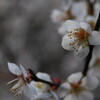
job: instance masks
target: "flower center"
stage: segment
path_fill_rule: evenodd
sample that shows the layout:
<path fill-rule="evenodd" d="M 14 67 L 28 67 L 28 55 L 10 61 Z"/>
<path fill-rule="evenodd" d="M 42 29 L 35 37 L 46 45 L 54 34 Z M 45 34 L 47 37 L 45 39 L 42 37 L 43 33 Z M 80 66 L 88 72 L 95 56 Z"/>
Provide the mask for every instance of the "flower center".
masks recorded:
<path fill-rule="evenodd" d="M 19 75 L 16 77 L 23 78 L 23 75 Z"/>
<path fill-rule="evenodd" d="M 70 84 L 72 88 L 70 92 L 72 93 L 75 92 L 73 93 L 78 93 L 83 90 L 83 87 L 80 86 L 81 82 L 77 82 L 79 83 L 70 83 Z"/>
<path fill-rule="evenodd" d="M 80 28 L 75 30 L 77 31 L 74 33 L 73 33 L 77 39 L 78 45 L 83 44 L 85 45 L 83 46 L 87 46 L 89 44 L 88 41 L 88 35 L 89 35 L 84 29 Z"/>
<path fill-rule="evenodd" d="M 23 92 L 25 88 L 26 84 L 25 80 L 21 77 L 19 77 L 19 79 L 17 83 L 10 89 L 12 91 L 10 92 L 17 93 L 14 95 L 18 96 L 22 96 L 21 95 Z"/>
<path fill-rule="evenodd" d="M 27 81 L 28 83 L 32 80 L 33 76 L 30 72 L 27 72 L 27 77 L 24 79 L 26 79 L 26 83 Z"/>
<path fill-rule="evenodd" d="M 44 88 L 43 87 L 43 83 L 39 82 L 36 82 L 35 86 L 40 89 Z"/>
<path fill-rule="evenodd" d="M 70 39 L 75 38 L 73 43 L 68 44 L 71 46 L 77 44 L 77 46 L 78 46 L 82 45 L 83 47 L 83 48 L 87 46 L 88 44 L 89 46 L 88 37 L 89 36 L 88 32 L 87 32 L 82 28 L 77 28 L 79 29 L 74 29 L 74 32 L 69 32 L 72 33 L 68 35 Z"/>
<path fill-rule="evenodd" d="M 79 29 L 75 29 L 76 32 L 74 34 L 77 38 L 82 39 L 86 39 L 88 36 L 88 34 L 84 29 L 80 28 Z"/>

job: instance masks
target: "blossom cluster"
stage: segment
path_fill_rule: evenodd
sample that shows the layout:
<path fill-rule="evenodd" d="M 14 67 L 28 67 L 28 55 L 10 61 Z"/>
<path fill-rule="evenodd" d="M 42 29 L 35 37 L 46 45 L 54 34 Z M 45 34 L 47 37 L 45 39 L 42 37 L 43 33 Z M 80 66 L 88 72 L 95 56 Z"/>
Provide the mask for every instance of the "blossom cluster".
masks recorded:
<path fill-rule="evenodd" d="M 94 97 L 91 91 L 95 89 L 99 85 L 99 81 L 98 80 L 95 76 L 91 75 L 84 77 L 83 76 L 81 72 L 75 73 L 69 76 L 66 80 L 66 81 L 61 84 L 57 87 L 51 86 L 42 81 L 43 82 L 34 80 L 34 76 L 31 71 L 32 70 L 26 70 L 21 64 L 19 68 L 16 64 L 12 63 L 8 63 L 8 68 L 11 73 L 17 76 L 17 78 L 7 83 L 10 84 L 14 82 L 14 81 L 18 81 L 10 90 L 14 93 L 16 94 L 14 95 L 21 96 L 22 94 L 22 93 L 29 98 L 31 99 L 29 100 L 35 100 L 39 99 L 44 100 L 61 100 L 59 99 L 64 98 L 64 100 L 80 100 L 82 98 L 83 98 L 82 100 L 93 100 L 94 98 Z M 54 82 L 48 74 L 39 72 L 36 75 L 38 78 L 51 83 L 55 83 Z M 60 81 L 56 82 L 57 83 Z"/>
<path fill-rule="evenodd" d="M 98 10 L 98 5 L 100 5 L 100 4 L 96 3 L 90 8 L 90 3 L 93 4 L 91 0 L 91 2 L 83 1 L 72 1 L 74 2 L 69 2 L 69 4 L 64 7 L 62 11 L 61 11 L 57 9 L 53 11 L 51 17 L 54 22 L 62 24 L 61 25 L 61 26 L 58 30 L 59 33 L 63 36 L 61 44 L 62 46 L 65 50 L 74 51 L 74 54 L 78 59 L 83 60 L 87 57 L 86 62 L 86 64 L 84 68 L 85 69 L 85 73 L 84 75 L 84 71 L 75 73 L 69 76 L 65 81 L 61 82 L 59 78 L 57 79 L 52 78 L 49 74 L 41 72 L 39 72 L 36 74 L 30 69 L 26 70 L 22 65 L 18 66 L 16 64 L 8 62 L 8 68 L 11 73 L 17 76 L 17 78 L 7 83 L 8 84 L 10 84 L 16 81 L 18 82 L 10 89 L 16 96 L 20 96 L 23 94 L 31 100 L 94 100 L 94 94 L 91 92 L 94 90 L 100 85 L 99 83 L 100 79 L 100 54 L 99 56 L 100 50 L 100 32 L 98 27 L 98 29 L 94 29 L 94 24 L 96 28 L 98 25 L 98 21 L 96 22 Z M 98 18 L 100 22 L 100 14 Z M 90 11 L 93 10 L 92 12 Z"/>
<path fill-rule="evenodd" d="M 65 27 L 64 29 L 63 26 L 64 22 L 68 20 L 83 21 L 88 23 L 88 25 L 89 23 L 92 29 L 93 29 L 98 16 L 98 15 L 100 8 L 100 2 L 95 2 L 95 0 L 94 1 L 93 3 L 91 0 L 86 1 L 88 0 L 75 0 L 77 1 L 73 0 L 67 0 L 70 1 L 66 3 L 65 1 L 64 4 L 65 5 L 61 5 L 60 9 L 55 8 L 52 12 L 51 14 L 51 18 L 53 22 L 58 24 L 59 25 L 58 32 L 61 36 L 65 35 L 66 33 Z M 88 2 L 89 1 L 91 2 Z"/>

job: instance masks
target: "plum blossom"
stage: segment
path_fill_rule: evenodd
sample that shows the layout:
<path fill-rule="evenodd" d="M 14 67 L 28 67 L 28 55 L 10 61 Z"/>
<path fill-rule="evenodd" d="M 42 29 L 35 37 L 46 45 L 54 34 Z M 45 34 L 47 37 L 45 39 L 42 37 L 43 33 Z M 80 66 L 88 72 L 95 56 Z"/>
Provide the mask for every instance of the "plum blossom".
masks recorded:
<path fill-rule="evenodd" d="M 39 82 L 31 81 L 29 85 L 30 86 L 30 90 L 31 89 L 34 87 L 37 93 L 37 96 L 36 94 L 32 95 L 31 96 L 31 97 L 30 96 L 30 93 L 28 96 L 28 93 L 26 93 L 28 97 L 29 97 L 32 98 L 30 99 L 33 100 L 38 100 L 39 99 L 43 100 L 47 99 L 45 100 L 49 99 L 47 100 L 51 99 L 55 100 L 59 100 L 59 99 L 55 92 L 53 90 L 52 92 L 51 86 L 45 83 L 41 82 Z M 36 75 L 39 79 L 45 80 L 49 82 L 53 82 L 52 81 L 49 75 L 45 73 L 38 72 Z"/>
<path fill-rule="evenodd" d="M 74 54 L 79 58 L 82 59 L 86 57 L 88 55 L 89 51 L 89 45 L 100 45 L 100 32 L 98 31 L 92 31 L 92 30 L 89 24 L 88 24 L 84 22 L 78 22 L 70 20 L 69 20 L 65 22 L 66 33 L 67 34 L 63 36 L 62 43 L 62 47 L 67 50 L 74 50 Z"/>
<path fill-rule="evenodd" d="M 64 20 L 66 18 L 66 14 L 61 11 L 57 9 L 54 9 L 51 15 L 51 17 L 52 21 L 56 23 L 56 22 L 60 22 Z"/>
<path fill-rule="evenodd" d="M 67 5 L 63 5 L 62 9 L 61 10 L 57 9 L 55 9 L 52 11 L 51 18 L 54 23 L 61 23 L 61 25 L 58 29 L 58 34 L 62 36 L 65 34 L 65 29 L 63 27 L 63 23 L 68 20 L 84 21 L 86 21 L 86 18 L 89 14 L 88 9 L 90 9 L 88 3 L 86 1 L 82 1 L 78 2 L 80 1 L 75 1 L 73 2 L 70 0 L 69 1 L 68 3 L 67 1 Z"/>
<path fill-rule="evenodd" d="M 90 66 L 89 64 L 90 67 L 88 73 L 88 74 L 96 76 L 100 81 L 100 54 L 99 56 L 100 52 L 100 46 L 96 46 L 94 49 L 91 61 L 90 62 Z"/>
<path fill-rule="evenodd" d="M 88 14 L 88 8 L 87 10 L 88 7 L 87 2 L 83 1 L 79 1 L 81 2 L 78 1 L 76 2 L 74 2 L 71 9 L 72 14 L 75 16 L 75 20 L 81 21 L 85 20 L 84 19 Z"/>
<path fill-rule="evenodd" d="M 62 9 L 63 10 L 55 9 L 53 10 L 51 16 L 52 21 L 56 23 L 61 22 L 63 22 L 69 19 L 73 19 L 74 17 L 72 13 L 71 12 L 70 6 L 67 5 L 67 6 Z"/>
<path fill-rule="evenodd" d="M 16 64 L 12 63 L 8 63 L 8 68 L 10 72 L 18 77 L 18 78 L 15 79 L 7 83 L 8 84 L 10 84 L 16 81 L 18 81 L 10 90 L 14 93 L 15 93 L 16 96 L 20 96 L 23 95 L 21 94 L 25 92 L 27 91 L 25 90 L 30 91 L 28 85 L 28 79 L 32 77 L 30 76 L 29 76 L 27 72 L 21 64 L 19 68 Z M 36 92 L 34 88 L 32 92 L 32 93 L 36 94 Z"/>
<path fill-rule="evenodd" d="M 15 95 L 19 96 L 23 95 L 21 94 L 24 93 L 24 95 L 31 99 L 32 100 L 43 99 L 54 98 L 54 100 L 59 100 L 59 99 L 55 92 L 53 91 L 51 86 L 45 83 L 38 81 L 34 81 L 33 77 L 34 79 L 34 77 L 30 71 L 31 71 L 30 68 L 27 72 L 25 69 L 21 64 L 19 68 L 16 64 L 12 63 L 8 63 L 8 67 L 9 71 L 15 75 L 17 75 L 18 78 L 15 79 L 7 83 L 10 84 L 18 80 L 18 81 L 10 90 L 15 93 Z M 52 81 L 49 75 L 45 73 L 38 72 L 36 75 L 39 79 L 45 80 L 49 82 L 53 82 Z"/>
<path fill-rule="evenodd" d="M 64 100 L 94 100 L 94 97 L 91 91 L 93 90 L 98 86 L 99 82 L 96 77 L 92 76 L 88 76 L 90 75 L 83 77 L 83 76 L 81 72 L 77 72 L 79 73 L 75 73 L 69 76 L 67 80 L 63 83 L 61 85 L 58 91 L 59 96 L 62 98 L 64 98 Z"/>
<path fill-rule="evenodd" d="M 83 21 L 88 14 L 88 7 L 87 2 L 81 1 L 83 2 L 73 2 L 72 4 L 72 2 L 66 5 L 67 6 L 64 5 L 61 10 L 57 9 L 54 9 L 52 12 L 51 17 L 52 21 L 56 23 L 59 22 L 63 22 L 67 20 L 72 19 Z"/>

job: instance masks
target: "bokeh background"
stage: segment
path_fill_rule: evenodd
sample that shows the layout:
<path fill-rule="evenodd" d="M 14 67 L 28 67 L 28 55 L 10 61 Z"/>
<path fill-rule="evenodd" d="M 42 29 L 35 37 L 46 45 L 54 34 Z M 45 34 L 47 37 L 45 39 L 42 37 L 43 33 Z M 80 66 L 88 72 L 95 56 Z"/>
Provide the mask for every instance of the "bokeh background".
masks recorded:
<path fill-rule="evenodd" d="M 27 100 L 27 99 L 23 94 L 21 98 L 12 95 L 14 94 L 9 91 L 9 90 L 12 85 L 8 86 L 6 83 L 16 77 L 9 72 L 7 65 L 8 62 L 16 63 L 17 65 L 22 64 L 27 70 L 27 68 L 31 68 L 35 73 L 40 72 L 45 72 L 51 75 L 51 77 L 60 77 L 62 81 L 66 79 L 68 75 L 73 74 L 71 73 L 82 71 L 84 63 L 84 61 L 78 61 L 74 56 L 72 52 L 67 51 L 62 48 L 61 43 L 62 38 L 57 32 L 57 25 L 52 22 L 50 17 L 51 13 L 54 8 L 59 8 L 62 2 L 61 1 L 63 0 L 0 0 L 0 100 Z M 94 93 L 98 96 L 96 97 L 99 98 L 98 91 L 97 89 Z M 100 99 L 95 99 L 98 100 Z"/>

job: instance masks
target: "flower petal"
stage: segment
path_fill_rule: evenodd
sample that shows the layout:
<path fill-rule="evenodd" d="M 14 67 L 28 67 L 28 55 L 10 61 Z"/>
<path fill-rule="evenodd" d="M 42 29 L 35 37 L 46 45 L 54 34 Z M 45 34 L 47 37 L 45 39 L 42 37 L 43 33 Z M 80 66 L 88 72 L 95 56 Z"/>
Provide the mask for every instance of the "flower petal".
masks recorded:
<path fill-rule="evenodd" d="M 23 92 L 24 92 L 24 95 L 29 98 L 33 98 L 34 99 L 36 94 L 33 94 L 35 93 L 31 91 L 29 87 L 26 86 Z"/>
<path fill-rule="evenodd" d="M 57 93 L 61 98 L 66 96 L 69 91 L 71 88 L 69 84 L 69 83 L 66 82 L 62 84 L 61 85 L 58 90 Z"/>
<path fill-rule="evenodd" d="M 52 81 L 49 75 L 45 73 L 38 72 L 36 75 L 38 78 L 51 82 Z"/>
<path fill-rule="evenodd" d="M 93 75 L 93 76 L 97 77 L 97 78 L 100 82 L 100 66 L 95 66 L 97 67 L 90 68 L 88 72 L 89 75 Z"/>
<path fill-rule="evenodd" d="M 69 76 L 68 78 L 68 82 L 73 83 L 78 83 L 82 77 L 82 73 L 80 72 L 76 73 L 75 73 Z"/>
<path fill-rule="evenodd" d="M 24 67 L 20 64 L 20 68 L 23 74 L 24 78 L 27 77 L 27 72 Z"/>
<path fill-rule="evenodd" d="M 88 91 L 83 91 L 79 93 L 78 100 L 94 100 L 94 97 L 92 93 Z"/>
<path fill-rule="evenodd" d="M 87 32 L 91 34 L 92 33 L 92 29 L 90 25 L 89 24 L 84 22 L 80 22 L 81 29 L 82 28 L 86 30 L 86 32 Z"/>
<path fill-rule="evenodd" d="M 71 20 L 67 20 L 65 23 L 66 31 L 68 32 L 75 31 L 73 30 L 81 27 L 79 23 L 75 21 Z"/>
<path fill-rule="evenodd" d="M 87 13 L 87 11 L 86 2 L 81 2 L 83 1 L 79 2 L 74 2 L 72 8 L 71 9 L 72 13 L 76 18 L 78 21 L 85 19 L 83 18 L 86 17 Z"/>
<path fill-rule="evenodd" d="M 89 41 L 91 45 L 100 45 L 100 32 L 98 31 L 93 31 L 89 39 Z"/>
<path fill-rule="evenodd" d="M 97 67 L 98 63 L 97 65 L 96 62 L 98 59 L 96 54 L 94 52 L 92 55 L 92 58 L 89 65 L 90 68 L 95 67 L 95 63 Z"/>
<path fill-rule="evenodd" d="M 95 2 L 94 9 L 94 14 L 97 20 L 98 16 L 100 9 L 100 3 L 98 1 L 96 4 Z"/>
<path fill-rule="evenodd" d="M 34 81 L 32 81 L 28 84 L 27 85 L 31 92 L 35 94 L 36 96 L 37 94 L 37 92 L 34 85 Z"/>
<path fill-rule="evenodd" d="M 69 83 L 66 82 L 64 83 L 59 87 L 66 88 L 64 89 L 69 90 L 71 88 L 69 84 Z"/>
<path fill-rule="evenodd" d="M 83 59 L 88 55 L 89 51 L 89 47 L 87 46 L 83 48 L 83 46 L 80 46 L 76 48 L 74 52 L 74 54 L 78 57 L 76 58 Z"/>
<path fill-rule="evenodd" d="M 62 36 L 66 35 L 67 32 L 66 31 L 65 25 L 63 23 L 58 29 L 58 33 Z"/>
<path fill-rule="evenodd" d="M 99 83 L 98 79 L 94 76 L 88 75 L 88 76 L 83 78 L 82 81 L 82 86 L 86 88 L 87 89 L 94 90 L 96 88 L 98 88 L 96 87 L 100 84 Z"/>
<path fill-rule="evenodd" d="M 53 91 L 51 91 L 51 93 L 55 99 L 56 100 L 60 100 L 57 94 Z"/>
<path fill-rule="evenodd" d="M 61 21 L 61 17 L 63 14 L 63 12 L 57 9 L 53 10 L 53 11 L 51 15 L 51 17 L 52 21 L 56 23 L 56 22 L 60 22 Z"/>
<path fill-rule="evenodd" d="M 46 99 L 52 96 L 51 93 L 45 93 L 41 92 L 37 94 L 39 99 Z"/>
<path fill-rule="evenodd" d="M 8 67 L 9 71 L 15 75 L 21 75 L 22 73 L 20 69 L 16 64 L 8 62 Z"/>
<path fill-rule="evenodd" d="M 63 37 L 62 42 L 62 47 L 67 50 L 74 50 L 74 48 L 75 44 L 73 44 L 76 38 L 75 39 L 73 35 L 70 36 L 70 34 L 67 34 Z M 72 44 L 74 45 L 71 45 Z"/>
<path fill-rule="evenodd" d="M 66 100 L 78 100 L 78 97 L 74 94 L 70 94 L 68 95 L 63 99 Z"/>

